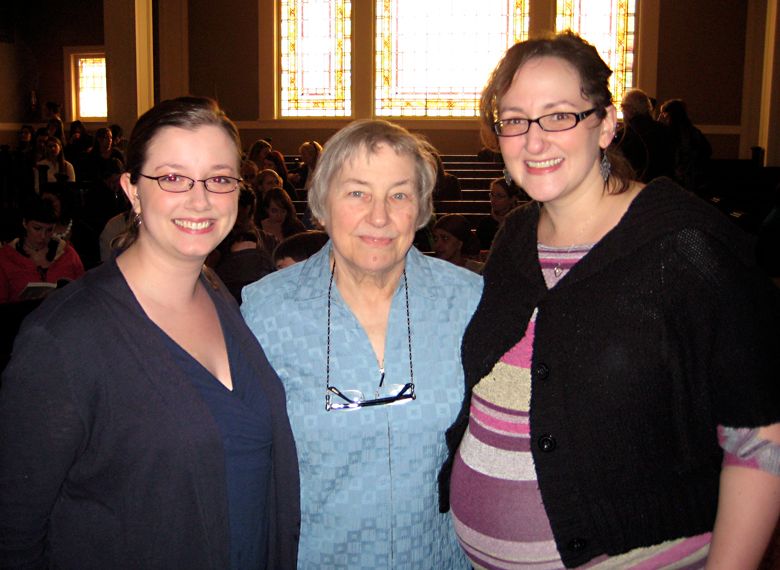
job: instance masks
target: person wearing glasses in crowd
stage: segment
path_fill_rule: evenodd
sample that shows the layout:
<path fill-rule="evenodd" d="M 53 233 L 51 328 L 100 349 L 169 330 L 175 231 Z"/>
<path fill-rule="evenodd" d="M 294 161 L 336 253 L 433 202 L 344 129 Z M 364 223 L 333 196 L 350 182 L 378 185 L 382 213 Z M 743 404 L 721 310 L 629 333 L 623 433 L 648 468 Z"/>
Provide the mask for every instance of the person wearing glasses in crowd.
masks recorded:
<path fill-rule="evenodd" d="M 442 510 L 450 508 L 458 538 L 475 568 L 703 568 L 757 568 L 780 512 L 780 418 L 777 292 L 757 268 L 747 237 L 718 211 L 664 177 L 644 185 L 633 180 L 624 160 L 610 148 L 617 119 L 608 85 L 611 72 L 594 47 L 570 32 L 514 44 L 495 68 L 480 99 L 484 141 L 500 148 L 510 175 L 535 201 L 510 213 L 499 232 L 483 272 L 485 284 L 482 300 L 464 335 L 462 353 L 468 394 L 455 424 L 446 432 L 450 455 L 440 475 Z"/>
<path fill-rule="evenodd" d="M 299 568 L 468 568 L 447 518 L 437 510 L 436 473 L 446 454 L 442 433 L 455 417 L 463 397 L 463 379 L 460 358 L 460 337 L 477 304 L 482 284 L 477 274 L 422 254 L 412 246 L 416 229 L 426 224 L 431 216 L 436 164 L 421 140 L 402 128 L 383 120 L 362 120 L 351 123 L 327 141 L 308 194 L 310 208 L 331 239 L 310 258 L 268 276 L 244 289 L 242 311 L 249 327 L 256 333 L 286 388 L 288 411 L 300 456 L 302 518 Z"/>
<path fill-rule="evenodd" d="M 489 250 L 495 236 L 507 215 L 520 204 L 521 200 L 527 201 L 528 197 L 517 185 L 507 181 L 503 178 L 497 178 L 491 182 L 489 195 L 491 211 L 489 216 L 482 218 L 476 228 L 476 234 L 480 242 L 481 249 Z"/>
<path fill-rule="evenodd" d="M 203 268 L 205 258 L 231 230 L 236 219 L 241 145 L 236 127 L 210 98 L 187 97 L 161 102 L 138 119 L 127 148 L 127 169 L 120 182 L 132 205 L 134 224 L 125 236 L 120 254 L 48 298 L 23 324 L 0 390 L 0 568 L 123 569 L 154 568 L 220 569 L 295 568 L 299 524 L 297 459 L 282 386 L 224 286 Z"/>

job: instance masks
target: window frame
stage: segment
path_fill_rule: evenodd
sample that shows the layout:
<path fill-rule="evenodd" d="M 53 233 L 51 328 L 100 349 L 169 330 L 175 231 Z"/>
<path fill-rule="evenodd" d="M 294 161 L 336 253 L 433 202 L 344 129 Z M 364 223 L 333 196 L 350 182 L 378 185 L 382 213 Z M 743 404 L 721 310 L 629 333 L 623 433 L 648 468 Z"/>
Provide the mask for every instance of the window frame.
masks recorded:
<path fill-rule="evenodd" d="M 104 46 L 65 46 L 63 50 L 65 90 L 64 104 L 63 108 L 66 121 L 80 120 L 85 123 L 105 123 L 108 119 L 108 87 L 106 83 L 106 116 L 81 116 L 79 112 L 79 78 L 78 61 L 84 58 L 103 58 L 106 62 L 106 77 L 108 73 L 108 63 Z"/>
<path fill-rule="evenodd" d="M 427 130 L 471 130 L 478 121 L 477 117 L 447 116 L 378 116 L 375 111 L 375 44 L 376 0 L 361 2 L 352 1 L 352 73 L 354 77 L 372 77 L 371 83 L 352 79 L 352 114 L 348 117 L 299 116 L 295 117 L 282 116 L 280 109 L 280 94 L 279 33 L 281 0 L 261 5 L 260 34 L 273 35 L 274 64 L 267 67 L 261 66 L 260 84 L 275 85 L 273 90 L 261 90 L 258 120 L 252 122 L 252 128 L 315 128 L 328 129 L 346 124 L 351 120 L 363 118 L 383 118 L 413 129 L 424 122 Z M 656 83 L 657 67 L 653 63 L 657 57 L 658 18 L 653 16 L 658 12 L 658 0 L 636 0 L 634 31 L 633 87 L 638 85 L 649 92 L 654 92 Z M 530 19 L 528 31 L 530 37 L 554 32 L 556 21 L 556 0 L 529 0 Z"/>

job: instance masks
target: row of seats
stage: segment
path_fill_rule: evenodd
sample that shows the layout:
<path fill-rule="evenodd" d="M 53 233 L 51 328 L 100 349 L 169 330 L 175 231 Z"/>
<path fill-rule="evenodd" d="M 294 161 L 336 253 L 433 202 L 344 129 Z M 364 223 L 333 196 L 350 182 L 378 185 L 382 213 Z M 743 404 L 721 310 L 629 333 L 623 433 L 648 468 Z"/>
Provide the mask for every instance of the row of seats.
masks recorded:
<path fill-rule="evenodd" d="M 503 164 L 495 162 L 488 162 L 476 161 L 474 155 L 446 155 L 442 158 L 446 172 L 458 177 L 462 192 L 462 200 L 435 201 L 435 214 L 458 213 L 463 215 L 471 221 L 472 227 L 476 227 L 481 219 L 490 214 L 490 185 L 493 180 L 503 175 Z M 299 200 L 294 202 L 298 215 L 302 216 L 307 208 L 305 190 L 298 189 Z M 296 163 L 295 157 L 289 157 L 288 161 L 291 166 Z"/>

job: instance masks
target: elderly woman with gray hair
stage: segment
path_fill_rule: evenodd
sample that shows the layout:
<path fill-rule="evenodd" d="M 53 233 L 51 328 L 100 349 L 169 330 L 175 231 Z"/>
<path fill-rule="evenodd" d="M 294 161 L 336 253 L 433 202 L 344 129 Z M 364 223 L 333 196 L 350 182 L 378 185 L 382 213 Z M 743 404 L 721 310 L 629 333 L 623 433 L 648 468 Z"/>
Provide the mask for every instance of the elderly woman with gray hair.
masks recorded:
<path fill-rule="evenodd" d="M 446 454 L 442 432 L 455 417 L 464 395 L 460 350 L 461 337 L 482 292 L 481 277 L 451 264 L 423 255 L 412 246 L 415 233 L 431 216 L 435 163 L 421 140 L 400 127 L 379 119 L 353 122 L 330 139 L 319 162 L 309 194 L 310 208 L 331 239 L 316 255 L 245 288 L 242 309 L 246 321 L 262 343 L 287 392 L 287 405 L 300 458 L 302 517 L 299 568 L 466 568 L 447 518 L 437 513 L 436 472 Z"/>

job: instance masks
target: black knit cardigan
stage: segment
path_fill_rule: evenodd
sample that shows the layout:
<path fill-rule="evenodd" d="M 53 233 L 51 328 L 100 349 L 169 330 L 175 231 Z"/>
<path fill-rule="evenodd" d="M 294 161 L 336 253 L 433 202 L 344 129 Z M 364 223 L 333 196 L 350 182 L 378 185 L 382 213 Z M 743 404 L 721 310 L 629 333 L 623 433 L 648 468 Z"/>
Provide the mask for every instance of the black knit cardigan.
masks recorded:
<path fill-rule="evenodd" d="M 468 424 L 471 390 L 521 338 L 534 309 L 538 307 L 532 360 L 531 429 L 532 451 L 542 496 L 561 558 L 567 567 L 578 566 L 601 554 L 614 555 L 667 540 L 711 531 L 715 519 L 722 453 L 717 442 L 716 426 L 755 427 L 780 421 L 780 394 L 778 390 L 780 310 L 777 291 L 754 264 L 752 241 L 717 210 L 663 177 L 652 182 L 639 193 L 620 222 L 550 291 L 542 278 L 537 251 L 538 206 L 532 204 L 513 213 L 506 221 L 484 270 L 485 286 L 482 299 L 465 333 L 462 350 L 467 392 L 459 415 L 446 434 L 449 456 L 439 476 L 441 512 L 449 510 L 449 482 L 453 458 Z"/>

